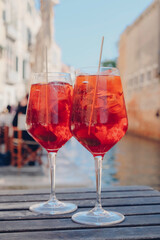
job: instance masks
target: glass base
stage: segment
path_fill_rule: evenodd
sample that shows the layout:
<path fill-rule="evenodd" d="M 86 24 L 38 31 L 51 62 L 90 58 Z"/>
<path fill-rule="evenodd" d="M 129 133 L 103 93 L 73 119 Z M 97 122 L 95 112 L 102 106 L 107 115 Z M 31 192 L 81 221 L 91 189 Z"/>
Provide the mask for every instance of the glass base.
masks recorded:
<path fill-rule="evenodd" d="M 90 211 L 80 212 L 73 215 L 72 218 L 73 221 L 78 223 L 83 224 L 97 226 L 108 226 L 116 224 L 122 222 L 125 218 L 122 214 L 115 212 L 109 211 L 105 211 L 105 210 L 101 208 L 100 211 L 96 209 L 94 209 Z"/>
<path fill-rule="evenodd" d="M 36 213 L 43 214 L 55 215 L 69 213 L 74 211 L 78 208 L 77 207 L 75 204 L 66 202 L 62 202 L 57 200 L 49 200 L 49 201 L 42 203 L 35 204 L 29 207 L 30 210 Z"/>

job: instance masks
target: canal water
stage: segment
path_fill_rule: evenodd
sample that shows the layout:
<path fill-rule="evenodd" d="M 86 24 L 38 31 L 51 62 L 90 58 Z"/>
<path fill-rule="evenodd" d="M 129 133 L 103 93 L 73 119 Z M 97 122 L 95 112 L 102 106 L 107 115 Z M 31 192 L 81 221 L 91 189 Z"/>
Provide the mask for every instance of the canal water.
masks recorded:
<path fill-rule="evenodd" d="M 160 190 L 160 142 L 150 140 L 127 134 L 123 139 L 112 148 L 105 156 L 103 161 L 102 182 L 102 188 L 104 187 L 116 185 L 147 185 L 155 188 L 156 189 Z M 73 172 L 78 170 L 77 174 L 81 174 L 82 176 L 86 176 L 89 180 L 95 187 L 95 180 L 94 163 L 93 156 L 77 141 L 73 137 L 63 148 L 59 155 L 62 160 L 63 156 L 63 152 L 65 154 L 64 158 L 70 162 L 70 171 Z M 63 163 L 60 160 L 61 168 Z M 73 183 L 76 179 L 72 179 Z M 87 186 L 87 180 L 86 182 L 86 188 Z"/>

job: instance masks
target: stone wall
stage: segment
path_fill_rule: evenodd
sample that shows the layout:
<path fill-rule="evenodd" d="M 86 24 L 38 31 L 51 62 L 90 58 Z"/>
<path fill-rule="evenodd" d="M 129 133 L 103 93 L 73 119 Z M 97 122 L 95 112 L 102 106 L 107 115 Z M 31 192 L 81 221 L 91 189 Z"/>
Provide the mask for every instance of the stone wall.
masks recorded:
<path fill-rule="evenodd" d="M 130 131 L 136 134 L 155 139 L 160 141 L 160 80 L 159 69 L 160 61 L 159 63 L 160 41 L 160 0 L 155 0 L 141 15 L 136 21 L 123 32 L 120 39 L 119 48 L 119 52 L 118 67 L 119 67 L 123 84 L 129 122 L 129 131 Z"/>

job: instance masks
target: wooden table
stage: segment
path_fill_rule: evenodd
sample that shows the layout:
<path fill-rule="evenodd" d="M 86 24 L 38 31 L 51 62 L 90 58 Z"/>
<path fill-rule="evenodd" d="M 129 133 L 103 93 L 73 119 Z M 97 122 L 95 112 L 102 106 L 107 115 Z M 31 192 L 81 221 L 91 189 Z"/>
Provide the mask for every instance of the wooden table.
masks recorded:
<path fill-rule="evenodd" d="M 105 209 L 117 211 L 125 215 L 125 221 L 119 224 L 109 227 L 101 227 L 97 228 L 90 226 L 82 225 L 72 222 L 71 218 L 72 214 L 59 215 L 55 216 L 43 215 L 37 215 L 29 211 L 27 207 L 36 202 L 43 201 L 48 199 L 48 190 L 38 191 L 0 191 L 0 240 L 37 240 L 60 239 L 106 239 L 160 239 L 160 192 L 156 191 L 149 187 L 143 186 L 130 186 L 122 187 L 118 187 L 108 188 L 102 191 L 102 203 Z M 80 190 L 72 190 L 59 191 L 56 196 L 61 200 L 65 200 L 73 202 L 79 206 L 78 211 L 89 209 L 93 207 L 95 202 L 95 191 L 86 189 Z"/>

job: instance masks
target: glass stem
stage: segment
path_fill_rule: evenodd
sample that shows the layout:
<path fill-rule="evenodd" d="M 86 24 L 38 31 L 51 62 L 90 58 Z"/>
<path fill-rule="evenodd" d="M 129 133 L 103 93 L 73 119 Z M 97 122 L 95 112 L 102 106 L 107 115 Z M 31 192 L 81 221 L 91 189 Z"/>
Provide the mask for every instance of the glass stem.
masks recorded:
<path fill-rule="evenodd" d="M 101 203 L 101 183 L 102 167 L 102 156 L 97 156 L 93 159 L 95 160 L 95 165 L 96 181 L 96 196 L 97 194 L 95 208 L 102 208 Z"/>
<path fill-rule="evenodd" d="M 48 158 L 50 167 L 50 171 L 51 185 L 50 200 L 51 201 L 56 201 L 57 199 L 56 200 L 55 187 L 55 178 L 56 162 L 56 153 L 54 152 L 49 152 L 48 154 Z"/>

